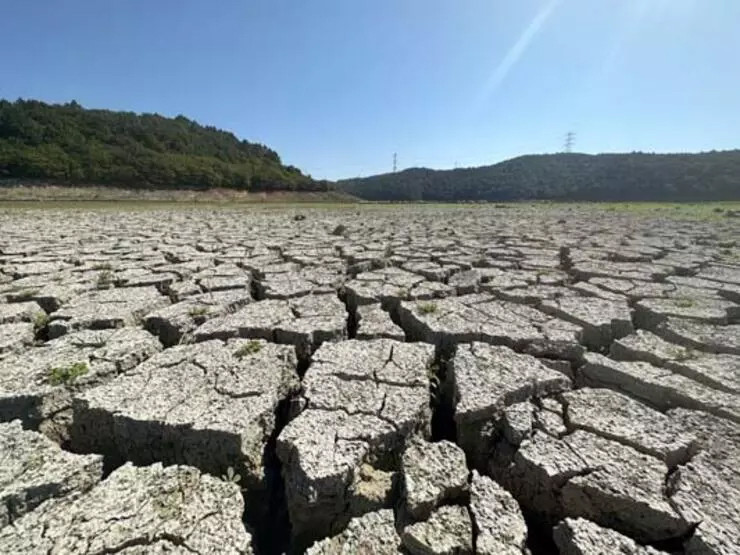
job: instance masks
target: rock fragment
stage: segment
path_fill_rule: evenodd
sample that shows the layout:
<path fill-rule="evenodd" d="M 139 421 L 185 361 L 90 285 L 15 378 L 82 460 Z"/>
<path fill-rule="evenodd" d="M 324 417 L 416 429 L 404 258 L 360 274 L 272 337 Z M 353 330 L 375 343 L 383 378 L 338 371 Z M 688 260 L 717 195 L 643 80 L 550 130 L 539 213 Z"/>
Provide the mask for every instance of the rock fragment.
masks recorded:
<path fill-rule="evenodd" d="M 131 461 L 137 464 L 160 462 L 168 464 L 188 464 L 215 475 L 224 475 L 230 467 L 243 477 L 243 485 L 257 493 L 265 488 L 264 447 L 275 427 L 275 412 L 279 403 L 292 395 L 299 387 L 295 356 L 291 347 L 254 340 L 230 340 L 227 345 L 217 339 L 203 343 L 171 347 L 113 381 L 77 395 L 74 400 L 74 423 L 71 432 L 71 445 L 80 452 L 103 452 L 118 461 Z"/>
<path fill-rule="evenodd" d="M 325 341 L 341 340 L 345 338 L 347 333 L 347 317 L 345 308 L 335 294 L 327 295 L 309 295 L 287 300 L 268 300 L 252 303 L 233 313 L 206 322 L 197 328 L 193 333 L 195 341 L 203 341 L 211 339 L 226 339 L 235 337 L 264 339 L 277 343 L 295 345 L 301 358 L 307 358 L 313 350 Z"/>
<path fill-rule="evenodd" d="M 556 299 L 544 301 L 540 306 L 541 310 L 583 327 L 583 342 L 592 349 L 597 349 L 609 346 L 614 339 L 627 335 L 633 331 L 630 310 L 628 304 L 623 301 L 609 300 L 592 297 L 561 297 Z"/>
<path fill-rule="evenodd" d="M 143 268 L 130 268 L 130 269 L 115 273 L 115 281 L 118 286 L 123 287 L 140 287 L 153 286 L 162 292 L 167 292 L 170 286 L 177 278 L 177 274 L 166 272 L 158 272 Z"/>
<path fill-rule="evenodd" d="M 525 287 L 509 288 L 496 291 L 496 296 L 504 300 L 512 302 L 525 304 L 537 307 L 542 301 L 557 299 L 564 296 L 578 296 L 577 292 L 572 289 L 560 286 L 546 285 L 533 285 Z"/>
<path fill-rule="evenodd" d="M 638 263 L 611 263 L 604 260 L 590 260 L 586 262 L 579 261 L 573 266 L 572 271 L 578 280 L 585 280 L 594 281 L 594 278 L 606 278 L 612 280 L 634 280 L 646 282 L 650 282 L 654 280 L 661 280 L 666 277 L 668 270 L 660 268 L 652 264 L 646 262 Z"/>
<path fill-rule="evenodd" d="M 403 494 L 408 512 L 415 520 L 425 520 L 435 508 L 443 503 L 463 499 L 468 489 L 468 471 L 465 459 L 465 453 L 453 443 L 444 440 L 436 443 L 432 443 L 416 438 L 407 443 L 402 460 L 403 486 Z"/>
<path fill-rule="evenodd" d="M 740 325 L 736 324 L 722 326 L 706 324 L 695 321 L 669 317 L 655 327 L 654 332 L 666 340 L 682 346 L 708 352 L 740 355 Z"/>
<path fill-rule="evenodd" d="M 470 507 L 476 538 L 476 554 L 481 555 L 518 555 L 526 553 L 525 548 L 527 536 L 527 527 L 519 505 L 512 495 L 491 479 L 478 473 L 475 469 L 472 474 Z"/>
<path fill-rule="evenodd" d="M 141 329 L 126 328 L 118 330 L 85 330 L 69 334 L 23 352 L 10 354 L 0 360 L 0 422 L 21 419 L 26 428 L 38 429 L 56 441 L 62 441 L 66 439 L 74 394 L 113 379 L 118 375 L 129 371 L 138 364 L 161 350 L 162 346 L 155 337 Z"/>
<path fill-rule="evenodd" d="M 0 324 L 0 356 L 7 353 L 21 351 L 33 343 L 35 336 L 34 324 L 27 322 L 19 322 L 17 323 Z"/>
<path fill-rule="evenodd" d="M 616 361 L 595 353 L 586 353 L 587 363 L 579 369 L 579 382 L 583 385 L 595 387 L 605 387 L 624 392 L 647 402 L 661 410 L 680 407 L 708 412 L 740 423 L 740 407 L 737 395 L 723 392 L 712 389 L 671 370 L 657 367 L 645 362 L 628 362 Z"/>
<path fill-rule="evenodd" d="M 534 411 L 533 428 L 544 432 L 553 437 L 558 438 L 562 437 L 568 433 L 568 429 L 561 413 L 543 409 Z"/>
<path fill-rule="evenodd" d="M 7 324 L 23 322 L 33 322 L 40 315 L 45 316 L 46 314 L 42 308 L 36 302 L 30 301 L 25 302 L 7 303 L 0 303 L 0 324 Z"/>
<path fill-rule="evenodd" d="M 401 539 L 395 529 L 393 511 L 388 508 L 374 512 L 368 513 L 362 516 L 351 519 L 346 529 L 334 537 L 325 539 L 314 544 L 306 551 L 306 555 L 349 555 L 360 554 L 395 555 L 401 553 Z"/>
<path fill-rule="evenodd" d="M 286 299 L 308 295 L 327 294 L 334 294 L 345 278 L 343 274 L 334 269 L 316 268 L 310 267 L 294 271 L 268 273 L 257 281 L 257 296 L 261 299 Z"/>
<path fill-rule="evenodd" d="M 27 278 L 14 283 L 12 289 L 6 293 L 6 298 L 9 302 L 34 301 L 47 313 L 51 313 L 57 310 L 71 299 L 92 288 L 92 285 L 76 281 L 70 276 L 61 277 L 62 279 L 56 282 L 49 282 L 48 277 Z M 21 283 L 27 280 L 32 280 L 24 285 Z"/>
<path fill-rule="evenodd" d="M 733 475 L 724 471 L 731 470 L 736 475 L 736 479 L 731 481 L 740 489 L 740 472 L 737 468 L 737 460 L 740 460 L 740 427 L 732 421 L 714 416 L 707 413 L 679 408 L 670 410 L 666 413 L 676 426 L 690 431 L 697 438 L 700 450 L 709 453 L 708 459 L 724 476 Z"/>
<path fill-rule="evenodd" d="M 495 432 L 495 422 L 507 406 L 571 389 L 571 381 L 562 374 L 547 367 L 534 357 L 517 353 L 506 347 L 479 343 L 459 346 L 448 370 L 452 382 L 454 413 L 458 442 L 476 467 L 484 466 Z"/>
<path fill-rule="evenodd" d="M 619 531 L 643 542 L 653 542 L 679 538 L 688 532 L 695 521 L 688 521 L 672 507 L 664 493 L 664 483 L 668 470 L 664 463 L 629 447 L 580 430 L 559 439 L 536 432 L 530 440 L 526 440 L 515 454 L 511 465 L 502 478 L 519 502 L 528 509 L 552 515 L 580 516 Z"/>
<path fill-rule="evenodd" d="M 529 401 L 519 403 L 515 403 L 505 408 L 503 413 L 502 426 L 503 435 L 508 442 L 513 445 L 518 445 L 531 434 L 533 426 L 533 414 L 536 409 Z"/>
<path fill-rule="evenodd" d="M 249 291 L 242 289 L 229 290 L 212 292 L 190 296 L 185 300 L 157 310 L 146 315 L 143 320 L 144 326 L 154 334 L 158 336 L 165 346 L 175 345 L 188 338 L 198 326 L 211 319 L 234 312 L 252 301 Z"/>
<path fill-rule="evenodd" d="M 706 324 L 726 325 L 740 318 L 740 306 L 726 300 L 701 297 L 681 297 L 677 298 L 647 298 L 635 303 L 635 321 L 638 326 L 650 330 L 654 329 L 668 318 L 674 317 L 692 320 Z"/>
<path fill-rule="evenodd" d="M 740 507 L 740 489 L 738 485 L 738 475 L 736 470 L 715 465 L 709 453 L 700 453 L 697 457 L 680 467 L 669 483 L 671 504 L 688 520 L 699 523 L 693 534 L 686 542 L 686 550 L 690 553 L 731 553 L 737 548 L 737 532 L 740 528 L 740 517 L 738 511 Z"/>
<path fill-rule="evenodd" d="M 141 468 L 126 464 L 89 491 L 69 501 L 48 501 L 9 526 L 0 529 L 0 553 L 113 553 L 178 552 L 252 554 L 251 539 L 241 521 L 244 505 L 238 486 L 207 475 L 201 475 L 196 469 L 182 466 L 163 467 L 159 464 Z"/>
<path fill-rule="evenodd" d="M 473 530 L 470 516 L 466 508 L 458 506 L 444 506 L 434 511 L 426 521 L 420 522 L 407 526 L 402 533 L 402 541 L 404 546 L 413 555 L 473 555 Z"/>
<path fill-rule="evenodd" d="M 554 529 L 553 536 L 561 555 L 600 555 L 607 552 L 637 555 L 659 555 L 660 552 L 650 547 L 641 546 L 628 537 L 608 528 L 604 528 L 583 518 L 567 518 Z"/>
<path fill-rule="evenodd" d="M 438 345 L 445 345 L 473 341 L 482 341 L 510 345 L 531 341 L 539 337 L 537 330 L 526 320 L 517 316 L 500 304 L 492 305 L 488 312 L 480 312 L 468 302 L 480 300 L 476 296 L 475 300 L 467 297 L 445 299 L 429 302 L 402 302 L 399 311 L 402 326 L 413 338 Z"/>
<path fill-rule="evenodd" d="M 600 289 L 603 292 L 607 293 L 606 297 L 624 299 L 625 296 L 631 301 L 636 301 L 648 297 L 663 297 L 671 293 L 675 290 L 675 286 L 671 284 L 661 282 L 647 281 L 637 279 L 633 280 L 627 279 L 615 279 L 608 277 L 598 277 L 574 285 L 574 288 L 578 288 L 581 283 Z"/>
<path fill-rule="evenodd" d="M 97 455 L 76 455 L 62 450 L 53 442 L 37 432 L 23 430 L 19 420 L 8 423 L 0 424 L 0 528 L 13 522 L 48 499 L 57 498 L 85 492 L 95 485 L 102 478 L 102 457 Z"/>
<path fill-rule="evenodd" d="M 465 295 L 477 292 L 482 278 L 481 273 L 475 269 L 465 271 L 456 273 L 449 279 L 448 284 L 455 288 L 457 295 Z"/>
<path fill-rule="evenodd" d="M 729 284 L 740 285 L 740 269 L 736 266 L 732 266 L 710 265 L 698 273 L 696 277 L 700 279 L 704 279 Z"/>
<path fill-rule="evenodd" d="M 396 487 L 397 473 L 376 469 L 368 464 L 362 464 L 354 476 L 354 480 L 351 489 L 351 495 L 349 511 L 351 515 L 361 515 L 393 506 Z"/>
<path fill-rule="evenodd" d="M 654 365 L 668 368 L 680 374 L 710 387 L 732 393 L 740 393 L 740 356 L 725 354 L 706 353 L 667 342 L 651 332 L 639 329 L 636 334 L 631 335 L 614 342 L 611 347 L 611 354 L 615 359 L 630 361 L 642 360 Z"/>
<path fill-rule="evenodd" d="M 740 285 L 720 282 L 710 280 L 696 277 L 678 276 L 671 276 L 666 280 L 686 289 L 690 288 L 701 292 L 705 292 L 709 295 L 715 294 L 726 299 L 737 303 L 740 302 Z"/>
<path fill-rule="evenodd" d="M 668 410 L 668 415 L 678 425 L 691 430 L 698 436 L 702 451 L 671 475 L 667 484 L 671 501 L 685 517 L 699 520 L 700 524 L 685 544 L 688 553 L 732 553 L 737 529 L 740 524 L 737 517 L 740 500 L 740 474 L 736 464 L 740 457 L 740 428 L 736 423 L 701 412 L 682 409 Z"/>
<path fill-rule="evenodd" d="M 354 310 L 363 305 L 380 303 L 384 309 L 394 308 L 401 300 L 409 298 L 412 290 L 425 281 L 425 277 L 397 268 L 386 268 L 368 272 L 363 272 L 355 276 L 355 278 L 345 284 L 347 302 L 350 310 Z"/>
<path fill-rule="evenodd" d="M 671 467 L 687 461 L 697 449 L 696 439 L 669 417 L 629 397 L 608 389 L 599 389 L 584 388 L 564 393 L 563 398 L 567 408 L 567 423 L 570 429 L 582 429 L 629 446 L 641 452 L 657 457 Z"/>
<path fill-rule="evenodd" d="M 282 463 L 287 502 L 296 545 L 306 545 L 315 539 L 337 533 L 352 515 L 347 510 L 354 495 L 351 487 L 362 464 L 367 463 L 380 470 L 395 470 L 407 440 L 414 433 L 429 434 L 430 423 L 428 367 L 432 364 L 434 352 L 430 345 L 398 342 L 386 339 L 368 341 L 351 340 L 338 343 L 325 343 L 314 354 L 303 381 L 306 410 L 288 424 L 277 439 L 277 454 Z"/>
<path fill-rule="evenodd" d="M 532 355 L 579 360 L 584 349 L 580 344 L 582 332 L 580 327 L 527 306 L 497 300 L 485 294 L 481 294 L 424 302 L 402 302 L 399 307 L 400 324 L 412 339 L 428 342 L 448 350 L 456 344 L 475 341 L 498 345 L 523 348 Z"/>
<path fill-rule="evenodd" d="M 371 339 L 386 338 L 404 341 L 405 337 L 404 331 L 392 321 L 390 315 L 381 308 L 380 305 L 364 305 L 357 308 L 357 328 L 356 339 Z"/>
<path fill-rule="evenodd" d="M 168 298 L 164 296 L 154 287 L 133 287 L 125 288 L 108 289 L 87 293 L 73 299 L 57 311 L 52 314 L 48 327 L 50 338 L 56 338 L 76 330 L 87 329 L 92 329 L 96 330 L 137 326 L 145 315 L 155 309 L 169 304 Z"/>

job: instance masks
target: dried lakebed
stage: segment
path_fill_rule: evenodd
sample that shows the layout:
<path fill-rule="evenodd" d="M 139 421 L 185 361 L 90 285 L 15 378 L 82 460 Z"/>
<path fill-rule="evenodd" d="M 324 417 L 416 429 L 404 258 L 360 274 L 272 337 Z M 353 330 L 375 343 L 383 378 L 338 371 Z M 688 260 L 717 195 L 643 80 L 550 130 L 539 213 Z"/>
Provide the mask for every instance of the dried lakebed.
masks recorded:
<path fill-rule="evenodd" d="M 655 553 L 725 554 L 740 553 L 740 223 L 736 220 L 682 222 L 576 207 L 416 207 L 349 210 L 283 210 L 5 211 L 0 222 L 0 553 L 78 553 L 545 554 Z"/>

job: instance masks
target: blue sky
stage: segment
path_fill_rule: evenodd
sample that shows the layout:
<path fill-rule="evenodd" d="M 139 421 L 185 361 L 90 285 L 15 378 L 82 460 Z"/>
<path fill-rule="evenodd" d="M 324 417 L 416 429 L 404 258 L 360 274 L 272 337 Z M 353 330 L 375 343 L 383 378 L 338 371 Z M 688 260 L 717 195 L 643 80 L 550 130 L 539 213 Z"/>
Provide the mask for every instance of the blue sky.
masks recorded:
<path fill-rule="evenodd" d="M 284 160 L 319 178 L 349 177 L 391 171 L 393 153 L 397 151 L 399 167 L 424 166 L 442 168 L 488 164 L 522 154 L 559 151 L 566 131 L 577 132 L 575 151 L 689 151 L 740 148 L 740 0 L 126 0 L 122 1 L 78 0 L 53 1 L 4 0 L 0 42 L 0 97 L 64 102 L 74 99 L 85 106 L 187 116 L 277 149 Z"/>

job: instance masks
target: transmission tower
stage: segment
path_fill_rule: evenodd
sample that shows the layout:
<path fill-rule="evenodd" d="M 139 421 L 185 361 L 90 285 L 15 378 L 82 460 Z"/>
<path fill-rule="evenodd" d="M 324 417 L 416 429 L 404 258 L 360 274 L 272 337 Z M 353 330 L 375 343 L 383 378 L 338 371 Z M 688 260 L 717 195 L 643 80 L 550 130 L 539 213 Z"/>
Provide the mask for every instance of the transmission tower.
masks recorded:
<path fill-rule="evenodd" d="M 394 152 L 393 155 L 393 173 L 396 173 L 397 171 L 397 153 Z"/>
<path fill-rule="evenodd" d="M 570 131 L 566 133 L 564 144 L 564 152 L 571 153 L 575 140 L 576 135 L 574 131 Z"/>

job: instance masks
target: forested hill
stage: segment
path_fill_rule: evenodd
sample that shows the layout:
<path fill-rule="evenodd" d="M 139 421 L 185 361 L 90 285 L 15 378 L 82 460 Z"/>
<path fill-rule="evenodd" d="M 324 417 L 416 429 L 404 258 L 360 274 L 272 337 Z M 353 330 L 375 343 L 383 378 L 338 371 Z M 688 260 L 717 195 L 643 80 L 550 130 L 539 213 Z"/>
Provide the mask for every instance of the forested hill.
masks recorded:
<path fill-rule="evenodd" d="M 29 180 L 41 179 L 56 183 L 110 185 L 130 187 L 163 188 L 195 187 L 200 188 L 222 187 L 258 191 L 286 190 L 307 191 L 327 190 L 328 182 L 313 180 L 294 167 L 283 165 L 277 153 L 263 145 L 240 140 L 230 133 L 199 124 L 184 117 L 168 118 L 159 115 L 84 109 L 75 102 L 62 105 L 52 105 L 33 100 L 11 102 L 0 100 L 0 179 Z"/>
<path fill-rule="evenodd" d="M 449 170 L 435 170 L 415 168 L 393 173 L 340 181 L 337 185 L 342 190 L 368 200 L 422 200 L 429 201 L 486 200 L 490 201 L 534 199 L 627 201 L 740 200 L 740 150 L 694 154 L 649 154 L 641 153 L 588 155 L 571 153 L 523 156 L 485 167 Z"/>

